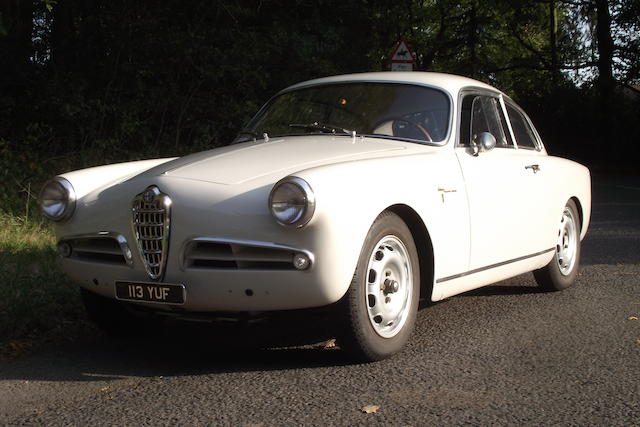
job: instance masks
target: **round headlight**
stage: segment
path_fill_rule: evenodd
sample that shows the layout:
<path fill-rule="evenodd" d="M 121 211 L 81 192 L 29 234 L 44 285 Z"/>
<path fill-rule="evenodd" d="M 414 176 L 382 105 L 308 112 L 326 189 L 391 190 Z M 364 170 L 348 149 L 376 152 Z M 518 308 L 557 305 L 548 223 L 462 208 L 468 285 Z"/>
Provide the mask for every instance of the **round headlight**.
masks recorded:
<path fill-rule="evenodd" d="M 307 224 L 311 219 L 314 213 L 315 207 L 315 199 L 313 191 L 307 182 L 300 178 L 296 177 L 286 177 L 275 184 L 270 194 L 269 201 L 269 208 L 276 221 L 282 225 L 289 226 L 301 227 Z"/>
<path fill-rule="evenodd" d="M 55 221 L 60 221 L 69 218 L 75 210 L 76 198 L 74 189 L 70 182 L 63 178 L 58 177 L 46 182 L 40 193 L 40 204 L 43 214 L 48 218 Z"/>

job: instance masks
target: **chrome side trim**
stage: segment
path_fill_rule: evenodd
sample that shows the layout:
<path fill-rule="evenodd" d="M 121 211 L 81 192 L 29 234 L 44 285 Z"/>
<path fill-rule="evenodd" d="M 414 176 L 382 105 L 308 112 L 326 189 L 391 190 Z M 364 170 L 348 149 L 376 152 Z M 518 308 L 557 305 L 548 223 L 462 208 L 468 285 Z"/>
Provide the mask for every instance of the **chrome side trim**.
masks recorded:
<path fill-rule="evenodd" d="M 74 240 L 89 239 L 110 238 L 116 240 L 121 248 L 123 257 L 124 257 L 126 262 L 129 267 L 133 267 L 133 263 L 132 254 L 130 247 L 126 238 L 121 234 L 115 232 L 105 231 L 98 231 L 100 232 L 65 236 L 59 239 L 58 244 Z"/>
<path fill-rule="evenodd" d="M 194 237 L 188 239 L 183 242 L 180 252 L 180 267 L 181 271 L 186 271 L 186 254 L 188 253 L 192 246 L 200 242 L 244 246 L 269 249 L 274 249 L 291 251 L 293 253 L 303 253 L 310 259 L 310 266 L 304 270 L 295 270 L 298 271 L 309 271 L 315 263 L 315 257 L 313 253 L 305 249 L 301 249 L 271 242 L 267 242 L 248 240 L 204 237 Z"/>
<path fill-rule="evenodd" d="M 545 254 L 549 252 L 555 251 L 555 247 L 532 254 L 523 256 L 513 259 L 501 262 L 487 266 L 478 268 L 465 272 L 437 279 L 435 283 L 439 283 L 455 279 L 484 271 L 494 268 L 500 267 L 508 264 L 520 261 L 538 256 Z"/>

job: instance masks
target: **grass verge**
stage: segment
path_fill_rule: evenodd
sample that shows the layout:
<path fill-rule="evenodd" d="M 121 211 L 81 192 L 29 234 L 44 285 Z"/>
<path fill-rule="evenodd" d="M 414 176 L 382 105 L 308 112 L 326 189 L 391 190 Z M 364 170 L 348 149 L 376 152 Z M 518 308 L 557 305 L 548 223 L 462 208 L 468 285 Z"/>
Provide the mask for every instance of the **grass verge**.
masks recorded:
<path fill-rule="evenodd" d="M 34 220 L 5 213 L 0 213 L 0 357 L 5 358 L 19 355 L 44 342 L 72 337 L 78 329 L 87 325 L 77 286 L 73 284 L 64 276 L 59 267 L 55 246 L 55 237 L 49 226 L 43 221 Z"/>

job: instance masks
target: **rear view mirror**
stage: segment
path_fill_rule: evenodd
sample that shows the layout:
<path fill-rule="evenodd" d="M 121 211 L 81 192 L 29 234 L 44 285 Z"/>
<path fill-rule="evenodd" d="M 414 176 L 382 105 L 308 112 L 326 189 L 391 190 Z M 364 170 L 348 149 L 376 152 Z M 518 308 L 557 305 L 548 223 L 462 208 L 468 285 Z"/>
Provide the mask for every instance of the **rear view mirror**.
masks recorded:
<path fill-rule="evenodd" d="M 482 132 L 479 134 L 474 136 L 472 140 L 473 155 L 476 156 L 481 152 L 491 151 L 496 146 L 497 142 L 495 137 L 491 133 L 487 132 Z"/>

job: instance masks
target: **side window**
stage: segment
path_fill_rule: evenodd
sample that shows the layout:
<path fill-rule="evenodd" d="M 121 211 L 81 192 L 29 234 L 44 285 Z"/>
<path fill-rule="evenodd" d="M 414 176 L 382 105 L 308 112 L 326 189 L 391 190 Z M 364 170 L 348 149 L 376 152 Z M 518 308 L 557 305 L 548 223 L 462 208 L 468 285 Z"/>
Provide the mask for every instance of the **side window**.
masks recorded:
<path fill-rule="evenodd" d="M 478 136 L 481 132 L 490 132 L 496 139 L 497 147 L 507 148 L 513 146 L 508 130 L 505 125 L 505 120 L 502 113 L 498 99 L 490 96 L 473 95 L 469 95 L 463 98 L 460 135 L 460 145 L 465 146 L 469 146 L 472 140 Z"/>
<path fill-rule="evenodd" d="M 507 123 L 507 120 L 504 114 L 503 110 L 498 103 L 497 108 L 499 114 L 500 120 L 501 125 L 505 135 L 505 139 L 504 144 L 506 145 L 501 145 L 501 141 L 497 139 L 497 146 L 502 146 L 506 147 L 515 148 L 514 145 L 509 127 Z"/>
<path fill-rule="evenodd" d="M 506 104 L 506 107 L 517 144 L 519 148 L 532 149 L 538 149 L 534 132 L 523 114 L 518 110 L 509 104 Z"/>

